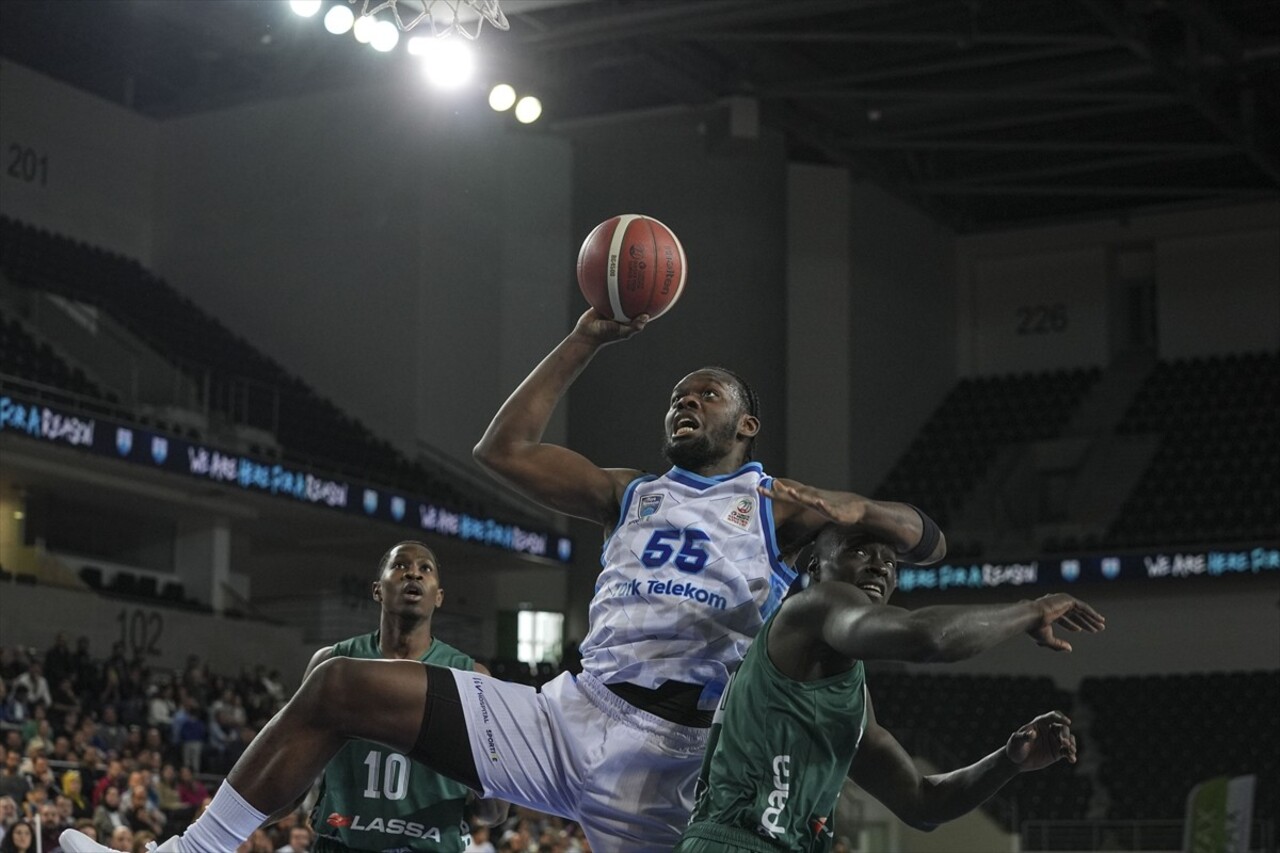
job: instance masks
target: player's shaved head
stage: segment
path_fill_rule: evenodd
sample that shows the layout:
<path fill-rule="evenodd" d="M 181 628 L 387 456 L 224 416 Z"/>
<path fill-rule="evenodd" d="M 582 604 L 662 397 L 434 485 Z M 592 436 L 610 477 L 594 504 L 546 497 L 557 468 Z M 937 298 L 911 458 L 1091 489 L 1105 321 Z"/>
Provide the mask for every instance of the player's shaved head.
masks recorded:
<path fill-rule="evenodd" d="M 379 561 L 377 568 L 377 577 L 381 577 L 382 573 L 386 570 L 395 552 L 399 549 L 406 546 L 413 546 L 421 548 L 429 553 L 431 558 L 436 564 L 437 573 L 439 570 L 439 560 L 433 549 L 425 543 L 417 540 L 405 540 L 395 544 L 391 548 L 386 551 Z"/>
<path fill-rule="evenodd" d="M 822 528 L 814 541 L 813 550 L 808 569 L 811 574 L 818 574 L 823 567 L 834 564 L 843 552 L 851 548 L 875 544 L 892 544 L 875 537 L 865 529 L 851 526 L 843 526 L 835 524 L 829 524 Z"/>

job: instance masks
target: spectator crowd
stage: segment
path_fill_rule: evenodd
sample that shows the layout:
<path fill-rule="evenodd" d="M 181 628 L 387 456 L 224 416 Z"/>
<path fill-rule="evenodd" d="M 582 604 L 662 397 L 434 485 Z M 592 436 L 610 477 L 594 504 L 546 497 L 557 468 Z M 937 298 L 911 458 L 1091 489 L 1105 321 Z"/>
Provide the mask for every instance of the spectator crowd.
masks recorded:
<path fill-rule="evenodd" d="M 116 643 L 105 661 L 92 657 L 88 638 L 80 637 L 73 648 L 61 633 L 44 653 L 25 647 L 0 648 L 0 853 L 34 853 L 38 834 L 43 853 L 59 853 L 58 837 L 64 828 L 75 827 L 119 851 L 142 853 L 148 843 L 183 831 L 209 802 L 221 779 L 255 735 L 287 700 L 281 675 L 260 666 L 233 677 L 210 673 L 207 663 L 192 654 L 181 672 L 152 666 L 139 657 L 128 659 L 122 643 Z M 492 828 L 474 825 L 469 850 L 478 853 L 589 853 L 590 846 L 576 823 L 515 806 L 505 824 Z M 314 839 L 304 807 L 255 833 L 236 853 L 305 853 Z M 535 684 L 547 676 L 509 663 L 508 678 Z"/>
<path fill-rule="evenodd" d="M 142 851 L 149 841 L 182 831 L 207 803 L 218 780 L 287 698 L 279 675 L 259 667 L 232 677 L 216 675 L 194 654 L 181 672 L 152 667 L 140 658 L 127 659 L 123 644 L 116 643 L 105 661 L 93 658 L 87 638 L 81 637 L 72 649 L 63 633 L 44 654 L 33 648 L 0 648 L 0 853 L 36 851 L 37 836 L 44 853 L 56 853 L 61 830 L 74 826 L 121 851 Z M 303 815 L 296 813 L 264 831 L 249 850 L 307 851 L 312 840 Z"/>

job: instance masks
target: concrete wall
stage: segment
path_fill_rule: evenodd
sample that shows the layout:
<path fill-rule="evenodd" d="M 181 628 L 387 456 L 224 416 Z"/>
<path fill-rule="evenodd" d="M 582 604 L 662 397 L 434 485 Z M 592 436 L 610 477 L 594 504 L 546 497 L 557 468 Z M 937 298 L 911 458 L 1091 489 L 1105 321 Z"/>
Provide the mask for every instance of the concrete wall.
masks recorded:
<path fill-rule="evenodd" d="M 854 347 L 849 326 L 852 317 L 850 279 L 852 229 L 851 180 L 847 169 L 792 163 L 788 168 L 787 251 L 787 397 L 786 401 L 788 476 L 813 485 L 831 488 L 853 489 L 851 460 L 853 446 L 851 418 L 854 412 L 851 383 L 844 380 L 849 374 Z"/>
<path fill-rule="evenodd" d="M 1153 323 L 1158 355 L 1170 359 L 1236 352 L 1273 350 L 1280 346 L 1280 203 L 1262 203 L 1242 206 L 1134 215 L 1129 217 L 964 236 L 957 241 L 958 284 L 956 361 L 959 375 L 973 376 L 1108 364 L 1126 325 L 1123 288 L 1133 276 L 1129 259 L 1149 258 L 1139 277 L 1149 277 L 1154 287 Z M 1040 309 L 1057 310 L 1062 322 Z"/>
<path fill-rule="evenodd" d="M 1102 366 L 1108 361 L 1106 256 L 1102 246 L 1090 246 L 1076 249 L 980 259 L 974 267 L 974 365 L 976 373 L 1033 372 L 1055 369 Z"/>
<path fill-rule="evenodd" d="M 912 441 L 915 433 L 945 396 L 955 381 L 954 357 L 956 333 L 954 238 L 950 231 L 898 199 L 869 183 L 855 183 L 852 190 L 850 311 L 851 465 L 851 485 L 865 493 L 873 490 Z"/>
<path fill-rule="evenodd" d="M 116 602 L 88 593 L 31 585 L 0 584 L 0 646 L 22 645 L 35 647 L 41 653 L 52 646 L 57 632 L 65 632 L 73 643 L 77 636 L 88 636 L 93 656 L 106 659 L 114 642 L 124 641 L 127 654 L 137 651 L 150 666 L 181 669 L 190 654 L 200 655 L 215 672 L 236 674 L 242 666 L 260 664 L 283 672 L 288 682 L 295 685 L 314 649 L 303 644 L 299 629 L 124 602 Z"/>
<path fill-rule="evenodd" d="M 469 465 L 470 451 L 508 387 L 514 387 L 537 348 L 560 332 L 567 319 L 565 280 L 571 268 L 569 216 L 569 152 L 566 143 L 534 133 L 506 133 L 493 111 L 466 110 L 418 91 L 411 97 L 394 85 L 247 106 L 168 122 L 163 126 L 157 216 L 156 257 L 158 269 L 176 288 L 405 451 L 413 454 L 420 442 L 437 447 Z"/>
<path fill-rule="evenodd" d="M 1272 226 L 1158 241 L 1155 250 L 1158 291 L 1158 322 L 1161 355 L 1169 358 L 1202 356 L 1234 352 L 1280 349 L 1280 212 Z"/>
<path fill-rule="evenodd" d="M 11 62 L 0 59 L 0 210 L 0 214 L 61 234 L 67 235 L 148 263 L 151 256 L 151 238 L 154 219 L 152 203 L 157 149 L 157 122 L 57 82 Z M 29 150 L 28 161 L 36 164 L 30 172 L 14 160 Z"/>

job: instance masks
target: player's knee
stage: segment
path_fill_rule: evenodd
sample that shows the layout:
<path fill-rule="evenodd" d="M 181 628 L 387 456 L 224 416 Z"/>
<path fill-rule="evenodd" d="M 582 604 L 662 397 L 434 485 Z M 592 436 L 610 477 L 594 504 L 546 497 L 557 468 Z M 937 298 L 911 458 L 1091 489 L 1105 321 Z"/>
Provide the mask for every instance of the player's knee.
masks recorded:
<path fill-rule="evenodd" d="M 335 657 L 320 664 L 308 676 L 299 690 L 297 698 L 326 718 L 345 716 L 354 696 L 359 694 L 353 687 L 358 678 L 356 661 L 343 657 Z"/>

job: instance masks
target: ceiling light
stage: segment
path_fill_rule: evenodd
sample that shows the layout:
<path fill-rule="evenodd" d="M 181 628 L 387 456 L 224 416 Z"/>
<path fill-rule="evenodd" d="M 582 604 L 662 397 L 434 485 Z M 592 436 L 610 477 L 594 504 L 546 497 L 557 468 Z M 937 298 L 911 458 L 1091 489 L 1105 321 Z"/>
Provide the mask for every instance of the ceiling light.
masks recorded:
<path fill-rule="evenodd" d="M 378 23 L 377 19 L 371 16 L 363 15 L 356 19 L 353 28 L 353 32 L 356 40 L 363 44 L 368 44 L 371 40 Z"/>
<path fill-rule="evenodd" d="M 324 25 L 329 32 L 336 35 L 344 34 L 352 28 L 355 16 L 352 10 L 345 4 L 333 5 L 324 16 Z"/>
<path fill-rule="evenodd" d="M 447 38 L 432 41 L 421 55 L 425 74 L 432 83 L 442 88 L 456 88 L 470 78 L 474 67 L 474 60 L 470 47 L 459 39 Z"/>
<path fill-rule="evenodd" d="M 527 124 L 534 122 L 542 115 L 542 105 L 538 98 L 531 96 L 525 96 L 518 101 L 515 106 L 515 116 L 519 122 Z"/>
<path fill-rule="evenodd" d="M 290 7 L 294 13 L 302 17 L 310 18 L 316 14 L 320 9 L 322 4 L 321 0 L 290 0 Z"/>
<path fill-rule="evenodd" d="M 513 87 L 506 83 L 496 85 L 490 92 L 488 101 L 491 108 L 497 111 L 505 111 L 511 108 L 515 104 L 517 96 Z"/>
<path fill-rule="evenodd" d="M 370 38 L 370 45 L 379 52 L 388 52 L 394 48 L 399 40 L 399 30 L 391 21 L 381 20 L 376 23 Z"/>

